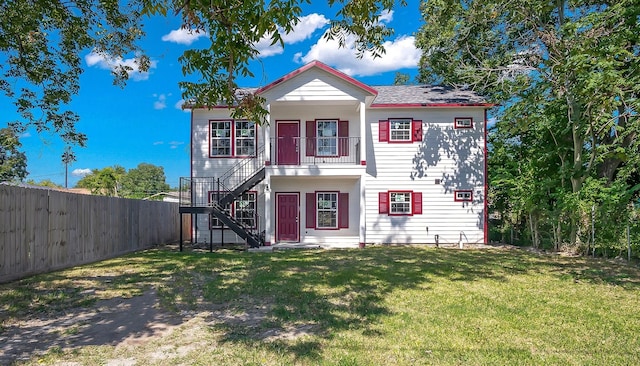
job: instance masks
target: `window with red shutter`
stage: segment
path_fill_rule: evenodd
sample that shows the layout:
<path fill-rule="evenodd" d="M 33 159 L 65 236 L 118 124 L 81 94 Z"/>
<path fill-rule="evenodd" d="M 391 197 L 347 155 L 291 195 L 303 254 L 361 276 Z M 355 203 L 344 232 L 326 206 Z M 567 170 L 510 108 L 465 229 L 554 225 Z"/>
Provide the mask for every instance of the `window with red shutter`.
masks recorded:
<path fill-rule="evenodd" d="M 349 156 L 349 121 L 339 121 L 338 126 L 338 132 L 339 156 Z"/>
<path fill-rule="evenodd" d="M 413 207 L 413 214 L 422 214 L 422 193 L 420 192 L 414 192 L 412 193 Z"/>
<path fill-rule="evenodd" d="M 306 121 L 306 156 L 315 156 L 316 148 L 316 125 L 315 121 Z"/>
<path fill-rule="evenodd" d="M 389 121 L 379 121 L 379 142 L 388 142 L 389 140 Z"/>
<path fill-rule="evenodd" d="M 402 191 L 379 192 L 379 213 L 382 214 L 405 216 L 418 214 L 422 214 L 423 210 L 422 205 L 422 192 Z"/>
<path fill-rule="evenodd" d="M 423 137 L 422 125 L 422 121 L 417 120 L 413 120 L 415 121 L 412 121 L 412 141 L 415 142 L 421 142 Z"/>
<path fill-rule="evenodd" d="M 339 228 L 349 228 L 349 193 L 339 193 L 338 214 Z"/>
<path fill-rule="evenodd" d="M 315 228 L 316 224 L 316 207 L 315 193 L 306 193 L 306 223 L 305 228 Z"/>
<path fill-rule="evenodd" d="M 386 214 L 389 212 L 388 199 L 388 193 L 386 192 L 379 192 L 379 213 L 382 214 Z"/>

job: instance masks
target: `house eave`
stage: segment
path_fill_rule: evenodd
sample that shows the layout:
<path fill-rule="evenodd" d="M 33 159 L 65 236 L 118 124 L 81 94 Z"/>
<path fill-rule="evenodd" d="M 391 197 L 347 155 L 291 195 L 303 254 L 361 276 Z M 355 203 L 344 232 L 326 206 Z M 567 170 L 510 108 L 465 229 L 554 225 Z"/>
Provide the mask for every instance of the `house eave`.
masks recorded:
<path fill-rule="evenodd" d="M 473 107 L 492 108 L 498 104 L 486 103 L 387 103 L 372 103 L 369 108 L 444 108 Z"/>

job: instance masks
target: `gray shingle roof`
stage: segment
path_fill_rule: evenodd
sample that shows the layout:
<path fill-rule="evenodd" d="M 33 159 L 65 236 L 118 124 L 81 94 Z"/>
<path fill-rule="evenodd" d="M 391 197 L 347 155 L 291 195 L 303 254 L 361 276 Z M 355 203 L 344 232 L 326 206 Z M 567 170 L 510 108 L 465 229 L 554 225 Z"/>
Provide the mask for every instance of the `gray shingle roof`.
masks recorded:
<path fill-rule="evenodd" d="M 392 86 L 371 86 L 379 92 L 373 103 L 374 104 L 468 104 L 472 104 L 487 103 L 484 98 L 469 90 L 462 90 L 444 86 L 414 85 L 396 85 Z"/>
<path fill-rule="evenodd" d="M 418 104 L 422 105 L 447 104 L 466 104 L 473 105 L 487 103 L 485 99 L 474 92 L 469 90 L 461 90 L 446 86 L 416 85 L 393 85 L 389 86 L 372 86 L 378 93 L 373 103 L 386 105 L 391 104 Z M 239 88 L 238 94 L 255 92 L 258 88 Z"/>

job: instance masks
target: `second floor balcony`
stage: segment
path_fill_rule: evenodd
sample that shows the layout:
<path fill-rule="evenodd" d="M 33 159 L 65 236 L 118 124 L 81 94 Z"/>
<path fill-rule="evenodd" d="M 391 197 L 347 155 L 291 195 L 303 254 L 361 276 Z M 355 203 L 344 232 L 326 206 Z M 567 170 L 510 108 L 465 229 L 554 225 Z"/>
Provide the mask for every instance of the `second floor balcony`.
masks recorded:
<path fill-rule="evenodd" d="M 361 160 L 360 147 L 360 137 L 339 137 L 323 138 L 315 137 L 311 138 L 299 137 L 277 137 L 270 140 L 271 165 L 286 166 L 332 165 L 360 165 Z"/>

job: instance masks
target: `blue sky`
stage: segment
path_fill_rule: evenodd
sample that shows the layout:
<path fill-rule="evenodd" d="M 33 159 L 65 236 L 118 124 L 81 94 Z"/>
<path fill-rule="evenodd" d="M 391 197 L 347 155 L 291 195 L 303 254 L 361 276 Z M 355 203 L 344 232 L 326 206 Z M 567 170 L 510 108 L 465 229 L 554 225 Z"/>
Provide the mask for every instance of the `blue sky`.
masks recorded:
<path fill-rule="evenodd" d="M 77 160 L 69 166 L 69 186 L 73 187 L 82 176 L 91 170 L 117 165 L 130 169 L 143 162 L 164 167 L 167 183 L 173 187 L 178 185 L 179 177 L 189 175 L 189 134 L 190 113 L 181 109 L 182 100 L 178 82 L 184 80 L 178 58 L 188 48 L 207 47 L 208 38 L 180 29 L 179 18 L 149 18 L 145 23 L 146 36 L 140 43 L 152 60 L 152 66 L 148 73 L 133 72 L 125 88 L 113 86 L 110 68 L 118 62 L 130 62 L 134 59 L 112 60 L 86 50 L 83 55 L 85 71 L 81 78 L 81 89 L 69 106 L 82 118 L 75 128 L 89 137 L 85 148 L 74 147 Z M 397 70 L 415 77 L 420 53 L 415 47 L 413 36 L 422 24 L 418 0 L 411 0 L 406 7 L 398 7 L 391 12 L 382 15 L 382 22 L 396 31 L 386 44 L 386 56 L 374 60 L 368 56 L 358 60 L 352 47 L 340 49 L 335 42 L 325 42 L 322 37 L 337 9 L 329 9 L 324 2 L 303 7 L 303 17 L 295 31 L 283 37 L 285 42 L 284 50 L 264 42 L 257 45 L 262 57 L 250 65 L 256 77 L 238 80 L 240 86 L 257 87 L 265 85 L 313 60 L 318 60 L 342 71 L 369 85 L 392 84 Z M 39 134 L 32 129 L 21 137 L 22 149 L 27 155 L 29 175 L 27 179 L 38 181 L 49 179 L 61 185 L 65 184 L 64 166 L 60 160 L 65 146 L 57 136 L 50 134 Z M 13 104 L 3 94 L 0 98 L 0 127 L 17 118 Z"/>

